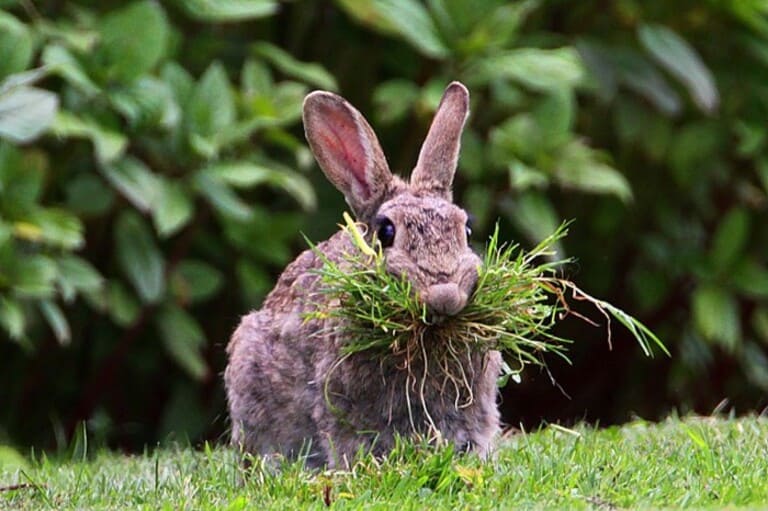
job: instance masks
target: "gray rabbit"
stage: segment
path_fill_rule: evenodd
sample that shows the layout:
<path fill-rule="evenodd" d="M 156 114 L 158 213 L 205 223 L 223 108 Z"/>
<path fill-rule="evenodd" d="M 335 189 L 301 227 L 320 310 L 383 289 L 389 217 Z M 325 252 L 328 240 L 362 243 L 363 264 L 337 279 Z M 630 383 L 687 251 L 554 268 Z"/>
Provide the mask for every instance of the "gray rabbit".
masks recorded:
<path fill-rule="evenodd" d="M 499 426 L 496 382 L 503 360 L 496 350 L 468 350 L 452 360 L 446 370 L 461 374 L 466 386 L 449 385 L 434 367 L 432 352 L 448 339 L 429 338 L 424 353 L 405 364 L 393 356 L 391 361 L 364 351 L 344 358 L 340 355 L 346 331 L 332 320 L 306 319 L 311 309 L 339 306 L 321 292 L 322 283 L 316 271 L 324 263 L 313 250 L 306 250 L 286 268 L 260 310 L 244 315 L 228 346 L 229 361 L 224 375 L 232 429 L 232 442 L 246 452 L 257 454 L 281 454 L 291 458 L 306 454 L 309 465 L 347 466 L 360 449 L 380 455 L 391 450 L 398 435 L 440 439 L 453 443 L 457 449 L 487 454 Z M 458 160 L 461 133 L 469 111 L 469 93 L 463 84 L 453 81 L 445 91 L 408 183 L 391 173 L 374 131 L 358 111 L 338 95 L 321 91 L 311 92 L 304 101 L 303 118 L 307 140 L 324 174 L 342 192 L 359 222 L 367 226 L 367 240 L 376 238 L 383 249 L 387 271 L 395 275 L 406 275 L 434 322 L 459 313 L 467 304 L 476 284 L 481 261 L 468 244 L 467 213 L 452 203 L 452 183 Z M 356 250 L 347 232 L 342 230 L 315 247 L 327 258 L 341 264 L 345 254 Z"/>

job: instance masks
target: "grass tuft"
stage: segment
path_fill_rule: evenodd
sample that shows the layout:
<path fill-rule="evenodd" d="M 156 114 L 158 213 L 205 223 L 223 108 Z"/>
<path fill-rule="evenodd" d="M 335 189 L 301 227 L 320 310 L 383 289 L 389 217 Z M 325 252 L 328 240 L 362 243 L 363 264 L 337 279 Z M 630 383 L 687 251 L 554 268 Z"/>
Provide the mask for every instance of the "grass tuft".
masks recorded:
<path fill-rule="evenodd" d="M 544 365 L 543 353 L 552 353 L 567 360 L 567 348 L 571 341 L 554 335 L 551 328 L 569 312 L 568 295 L 575 300 L 591 302 L 608 320 L 608 340 L 610 344 L 610 319 L 614 318 L 630 330 L 646 355 L 651 356 L 653 344 L 668 354 L 661 340 L 643 324 L 617 307 L 589 295 L 560 275 L 560 269 L 572 259 L 555 259 L 554 245 L 568 234 L 567 222 L 529 251 L 524 251 L 519 245 L 499 243 L 498 224 L 486 245 L 477 287 L 467 307 L 456 316 L 434 321 L 405 276 L 387 273 L 384 255 L 374 235 L 372 245 L 367 243 L 359 225 L 345 213 L 343 229 L 350 235 L 356 250 L 347 254 L 338 264 L 316 250 L 324 264 L 318 272 L 324 284 L 322 293 L 339 306 L 319 308 L 307 315 L 309 319 L 339 319 L 347 341 L 342 348 L 342 357 L 366 351 L 375 356 L 390 357 L 400 361 L 399 366 L 407 370 L 420 360 L 437 360 L 436 367 L 457 389 L 468 390 L 467 375 L 462 372 L 462 361 L 474 353 L 500 349 L 505 355 L 505 372 L 500 382 L 503 386 L 510 377 L 516 380 L 527 365 Z"/>

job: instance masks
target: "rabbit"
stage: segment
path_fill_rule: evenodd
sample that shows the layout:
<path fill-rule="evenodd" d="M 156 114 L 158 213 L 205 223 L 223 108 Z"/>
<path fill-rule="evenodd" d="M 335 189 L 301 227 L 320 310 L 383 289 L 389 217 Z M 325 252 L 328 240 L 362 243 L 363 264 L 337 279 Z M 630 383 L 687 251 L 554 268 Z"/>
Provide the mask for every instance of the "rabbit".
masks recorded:
<path fill-rule="evenodd" d="M 455 449 L 487 455 L 500 428 L 496 382 L 502 367 L 501 353 L 492 349 L 469 351 L 453 360 L 453 368 L 469 384 L 463 390 L 430 373 L 430 351 L 446 339 L 428 339 L 423 357 L 406 370 L 400 360 L 388 360 L 364 351 L 344 358 L 339 354 L 347 335 L 336 319 L 306 319 L 308 310 L 339 305 L 320 292 L 322 283 L 316 271 L 324 264 L 316 252 L 339 264 L 356 248 L 344 229 L 303 253 L 287 266 L 260 309 L 244 316 L 227 346 L 228 361 L 224 376 L 231 426 L 232 443 L 247 453 L 305 459 L 309 466 L 347 467 L 360 450 L 383 456 L 394 447 L 397 437 L 437 438 L 453 444 Z M 469 92 L 463 84 L 452 81 L 444 93 L 408 182 L 392 174 L 377 138 L 363 115 L 339 95 L 317 90 L 307 95 L 303 104 L 303 121 L 309 146 L 326 177 L 342 192 L 357 221 L 367 227 L 367 240 L 378 239 L 385 258 L 386 270 L 395 275 L 405 275 L 434 321 L 458 314 L 467 304 L 475 288 L 482 261 L 469 245 L 468 213 L 452 203 L 452 184 L 458 161 L 461 134 L 469 112 Z M 408 376 L 424 374 L 417 381 Z"/>

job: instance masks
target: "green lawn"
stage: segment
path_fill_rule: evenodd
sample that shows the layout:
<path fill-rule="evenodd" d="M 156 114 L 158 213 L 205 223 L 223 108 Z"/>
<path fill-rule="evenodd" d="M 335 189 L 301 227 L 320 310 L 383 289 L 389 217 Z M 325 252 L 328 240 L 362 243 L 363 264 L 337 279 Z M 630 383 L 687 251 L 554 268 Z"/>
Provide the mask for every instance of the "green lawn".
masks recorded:
<path fill-rule="evenodd" d="M 161 449 L 139 456 L 125 456 L 104 451 L 82 460 L 37 460 L 24 468 L 0 469 L 0 509 L 227 509 L 267 509 L 325 508 L 327 504 L 337 509 L 506 509 L 727 508 L 768 509 L 768 418 L 669 420 L 659 424 L 640 422 L 606 429 L 550 427 L 535 433 L 518 434 L 501 440 L 496 458 L 485 463 L 474 457 L 453 454 L 450 449 L 432 450 L 405 445 L 385 460 L 363 459 L 349 472 L 308 472 L 294 464 L 276 470 L 261 462 L 246 470 L 240 469 L 235 455 L 228 447 Z"/>

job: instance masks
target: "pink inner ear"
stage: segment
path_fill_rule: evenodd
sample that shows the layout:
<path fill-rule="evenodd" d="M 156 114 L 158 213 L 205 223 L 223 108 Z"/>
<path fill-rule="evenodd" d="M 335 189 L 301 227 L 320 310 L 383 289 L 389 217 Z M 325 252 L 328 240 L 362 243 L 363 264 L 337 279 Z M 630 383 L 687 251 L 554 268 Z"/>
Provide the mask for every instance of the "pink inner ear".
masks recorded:
<path fill-rule="evenodd" d="M 361 134 L 350 112 L 326 105 L 320 105 L 318 109 L 318 117 L 324 120 L 316 134 L 321 143 L 327 159 L 337 179 L 352 185 L 351 178 L 357 183 L 360 198 L 368 199 L 370 195 L 370 189 L 366 177 L 366 168 L 368 164 L 368 155 L 363 144 Z"/>

